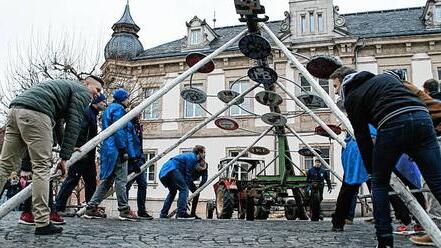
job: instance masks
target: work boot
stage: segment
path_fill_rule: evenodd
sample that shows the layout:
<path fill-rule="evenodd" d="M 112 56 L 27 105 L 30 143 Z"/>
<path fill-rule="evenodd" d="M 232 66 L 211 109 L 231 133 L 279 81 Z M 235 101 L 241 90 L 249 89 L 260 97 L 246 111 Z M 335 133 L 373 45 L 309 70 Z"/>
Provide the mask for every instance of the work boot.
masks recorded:
<path fill-rule="evenodd" d="M 64 219 L 56 212 L 54 211 L 50 213 L 50 218 L 51 222 L 55 225 L 64 225 L 65 223 Z"/>
<path fill-rule="evenodd" d="M 22 212 L 22 213 L 18 222 L 19 224 L 30 225 L 35 225 L 34 217 L 32 212 Z"/>
<path fill-rule="evenodd" d="M 106 218 L 106 215 L 96 206 L 87 206 L 86 213 L 84 214 L 84 218 L 91 219 L 97 219 Z"/>
<path fill-rule="evenodd" d="M 147 211 L 139 212 L 138 210 L 138 217 L 141 219 L 149 220 L 153 220 L 154 219 L 153 216 L 149 215 Z"/>
<path fill-rule="evenodd" d="M 122 220 L 133 221 L 137 221 L 140 219 L 129 209 L 131 208 L 126 208 L 128 209 L 122 210 L 120 212 L 119 219 Z"/>
<path fill-rule="evenodd" d="M 435 246 L 435 245 L 429 235 L 424 235 L 422 236 L 414 236 L 410 238 L 410 241 L 414 244 L 424 246 Z"/>
<path fill-rule="evenodd" d="M 186 213 L 182 214 L 178 214 L 176 215 L 176 219 L 182 219 L 191 220 L 195 219 L 195 217 L 188 214 L 189 213 Z"/>
<path fill-rule="evenodd" d="M 62 227 L 58 227 L 53 224 L 51 222 L 47 225 L 42 227 L 36 227 L 35 230 L 35 235 L 50 235 L 60 233 L 62 233 L 63 229 Z"/>
<path fill-rule="evenodd" d="M 203 219 L 195 214 L 191 214 L 190 216 L 194 217 L 196 219 Z"/>

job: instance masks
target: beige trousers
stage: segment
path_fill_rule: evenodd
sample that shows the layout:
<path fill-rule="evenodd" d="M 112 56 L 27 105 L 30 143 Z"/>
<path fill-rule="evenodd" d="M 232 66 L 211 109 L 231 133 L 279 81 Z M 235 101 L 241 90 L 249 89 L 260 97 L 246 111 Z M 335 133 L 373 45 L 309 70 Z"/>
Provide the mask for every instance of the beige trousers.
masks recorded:
<path fill-rule="evenodd" d="M 39 112 L 31 110 L 18 108 L 12 108 L 7 118 L 5 136 L 0 158 L 0 189 L 3 188 L 9 175 L 13 171 L 18 171 L 20 167 L 22 158 L 27 148 L 29 152 L 32 165 L 33 175 L 32 198 L 33 207 L 35 208 L 35 220 L 37 228 L 49 224 L 50 209 L 48 205 L 49 195 L 49 178 L 52 155 L 52 147 L 53 141 L 51 120 L 49 116 Z"/>

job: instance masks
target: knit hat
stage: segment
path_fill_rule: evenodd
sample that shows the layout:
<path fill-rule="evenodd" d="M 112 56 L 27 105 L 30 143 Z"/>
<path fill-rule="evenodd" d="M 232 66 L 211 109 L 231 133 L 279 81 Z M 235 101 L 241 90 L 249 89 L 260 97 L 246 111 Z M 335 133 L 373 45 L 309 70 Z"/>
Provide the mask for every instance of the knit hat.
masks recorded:
<path fill-rule="evenodd" d="M 105 98 L 104 94 L 100 93 L 97 97 L 93 99 L 92 104 L 96 104 L 103 101 L 106 101 L 106 96 Z"/>
<path fill-rule="evenodd" d="M 127 99 L 129 98 L 129 92 L 121 88 L 114 90 L 113 93 L 113 97 L 116 102 L 122 102 Z"/>

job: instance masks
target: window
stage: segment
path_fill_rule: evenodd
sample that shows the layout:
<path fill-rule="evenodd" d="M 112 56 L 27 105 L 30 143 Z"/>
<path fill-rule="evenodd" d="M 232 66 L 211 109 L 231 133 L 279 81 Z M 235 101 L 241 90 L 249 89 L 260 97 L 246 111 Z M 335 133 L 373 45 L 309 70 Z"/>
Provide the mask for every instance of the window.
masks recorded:
<path fill-rule="evenodd" d="M 435 18 L 436 22 L 441 22 L 441 5 L 437 5 L 435 8 Z"/>
<path fill-rule="evenodd" d="M 157 100 L 154 102 L 143 111 L 143 119 L 148 120 L 159 119 L 159 100 Z M 149 97 L 159 89 L 160 88 L 154 87 L 156 88 L 145 88 L 143 91 L 143 95 L 144 99 L 147 99 Z"/>
<path fill-rule="evenodd" d="M 203 115 L 203 110 L 199 104 L 195 104 L 188 102 L 184 100 L 184 117 L 187 118 L 202 117 Z M 203 90 L 203 85 L 201 84 L 193 84 L 192 87 Z"/>
<path fill-rule="evenodd" d="M 305 33 L 306 31 L 306 16 L 304 15 L 301 16 L 301 20 L 300 24 L 301 22 L 301 28 L 300 26 L 301 30 L 301 33 Z"/>
<path fill-rule="evenodd" d="M 331 166 L 332 166 L 330 163 L 330 147 L 327 145 L 318 145 L 314 146 L 311 146 L 311 147 L 316 149 L 320 149 L 322 153 L 322 158 Z M 312 157 L 303 157 L 303 161 L 302 168 L 306 171 L 313 167 L 314 161 L 314 160 L 318 158 Z"/>
<path fill-rule="evenodd" d="M 323 32 L 324 26 L 323 19 L 323 15 L 322 13 L 318 13 L 317 16 L 318 28 L 318 32 Z"/>
<path fill-rule="evenodd" d="M 312 88 L 310 84 L 306 79 L 304 76 L 300 75 L 300 78 L 301 86 L 306 90 L 302 90 L 302 92 L 306 91 L 308 92 L 312 91 Z M 329 80 L 323 79 L 319 79 L 318 81 L 321 87 L 329 94 Z"/>
<path fill-rule="evenodd" d="M 309 22 L 310 30 L 308 30 L 312 33 L 314 32 L 315 28 L 314 12 L 310 12 L 309 15 Z"/>
<path fill-rule="evenodd" d="M 245 100 L 239 107 L 235 105 L 230 108 L 230 116 L 248 115 L 249 113 L 246 111 L 251 111 L 252 98 L 246 98 L 245 96 Z M 249 81 L 238 81 L 233 85 L 231 86 L 232 82 L 230 85 L 232 90 L 237 92 L 241 94 L 242 93 L 246 91 L 249 87 Z"/>
<path fill-rule="evenodd" d="M 156 165 L 155 163 L 151 165 L 150 166 L 146 171 L 147 179 L 148 182 L 152 183 L 156 183 Z M 148 151 L 144 152 L 144 153 L 146 161 L 147 162 L 154 158 L 156 155 L 156 151 Z"/>
<path fill-rule="evenodd" d="M 234 165 L 232 176 L 232 177 L 237 179 L 238 180 L 247 180 L 251 179 L 248 177 L 248 170 L 250 165 L 248 163 L 244 163 L 236 162 Z M 236 148 L 232 149 L 228 149 L 227 152 L 227 156 L 230 157 L 235 157 L 239 155 L 239 153 L 244 149 L 239 149 Z M 241 157 L 249 157 L 249 155 L 250 154 L 246 153 Z"/>
<path fill-rule="evenodd" d="M 191 30 L 190 35 L 190 45 L 197 45 L 201 43 L 202 41 L 202 33 L 201 29 L 193 29 L 195 30 Z"/>

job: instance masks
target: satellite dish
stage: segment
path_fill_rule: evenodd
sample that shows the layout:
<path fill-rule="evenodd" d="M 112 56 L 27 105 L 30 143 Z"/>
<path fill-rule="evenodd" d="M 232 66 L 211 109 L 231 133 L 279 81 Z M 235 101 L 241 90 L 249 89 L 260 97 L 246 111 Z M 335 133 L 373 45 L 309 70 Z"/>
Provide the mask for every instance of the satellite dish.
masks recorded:
<path fill-rule="evenodd" d="M 246 57 L 257 60 L 259 59 L 263 59 L 267 57 L 271 54 L 271 48 L 270 44 L 266 39 L 259 35 L 251 34 L 250 35 L 244 36 L 239 42 L 239 48 L 240 50 Z"/>
<path fill-rule="evenodd" d="M 329 134 L 325 131 L 323 127 L 319 126 L 318 125 L 315 129 L 315 134 L 322 136 L 331 138 Z M 342 133 L 342 129 L 338 126 L 331 124 L 327 124 L 327 125 L 332 131 L 338 135 Z"/>
<path fill-rule="evenodd" d="M 314 76 L 315 77 L 322 79 L 329 79 L 329 78 L 334 71 L 343 66 L 342 62 L 337 59 L 337 58 L 329 56 L 323 55 L 319 55 L 310 59 L 306 66 L 306 68 L 310 74 Z"/>
<path fill-rule="evenodd" d="M 296 97 L 301 101 L 301 102 L 309 108 L 312 109 L 322 108 L 326 108 L 327 106 L 324 101 L 321 97 L 311 92 L 306 92 Z"/>
<path fill-rule="evenodd" d="M 256 82 L 268 85 L 275 83 L 277 81 L 278 77 L 277 73 L 272 69 L 268 67 L 262 66 L 258 66 L 252 68 L 248 70 L 248 75 L 250 79 Z"/>
<path fill-rule="evenodd" d="M 217 96 L 222 102 L 227 103 L 231 102 L 233 99 L 240 95 L 238 92 L 231 90 L 223 90 L 219 92 L 218 92 Z M 243 103 L 245 99 L 243 97 L 239 99 L 237 103 L 236 101 L 236 105 L 242 104 Z"/>
<path fill-rule="evenodd" d="M 282 97 L 278 94 L 272 91 L 262 91 L 258 93 L 257 93 L 255 97 L 256 100 L 261 104 L 267 106 L 276 106 L 280 105 L 283 101 Z"/>
<path fill-rule="evenodd" d="M 272 112 L 270 113 L 263 114 L 261 118 L 263 122 L 269 125 L 274 126 L 285 126 L 287 122 L 287 118 L 286 117 L 282 115 L 277 113 Z"/>
<path fill-rule="evenodd" d="M 315 156 L 309 149 L 305 147 L 306 148 L 302 148 L 297 152 L 302 156 L 309 157 L 313 157 Z M 322 153 L 320 149 L 317 149 L 313 148 L 313 150 L 319 154 L 321 157 Z"/>
<path fill-rule="evenodd" d="M 207 98 L 207 96 L 205 92 L 199 89 L 195 88 L 188 87 L 184 89 L 180 93 L 182 98 L 191 103 L 197 104 L 201 104 L 206 102 Z"/>
<path fill-rule="evenodd" d="M 206 57 L 206 55 L 205 54 L 194 52 L 196 53 L 191 53 L 186 56 L 186 64 L 190 67 L 194 66 L 197 63 Z M 198 72 L 203 73 L 208 73 L 212 72 L 215 68 L 214 62 L 211 59 L 210 61 L 200 68 L 199 68 Z"/>
<path fill-rule="evenodd" d="M 268 155 L 270 152 L 271 151 L 267 148 L 258 146 L 254 146 L 252 147 L 248 150 L 251 154 L 258 155 Z"/>
<path fill-rule="evenodd" d="M 219 128 L 225 130 L 231 131 L 235 130 L 239 128 L 239 125 L 234 119 L 222 117 L 215 120 L 215 125 Z"/>

